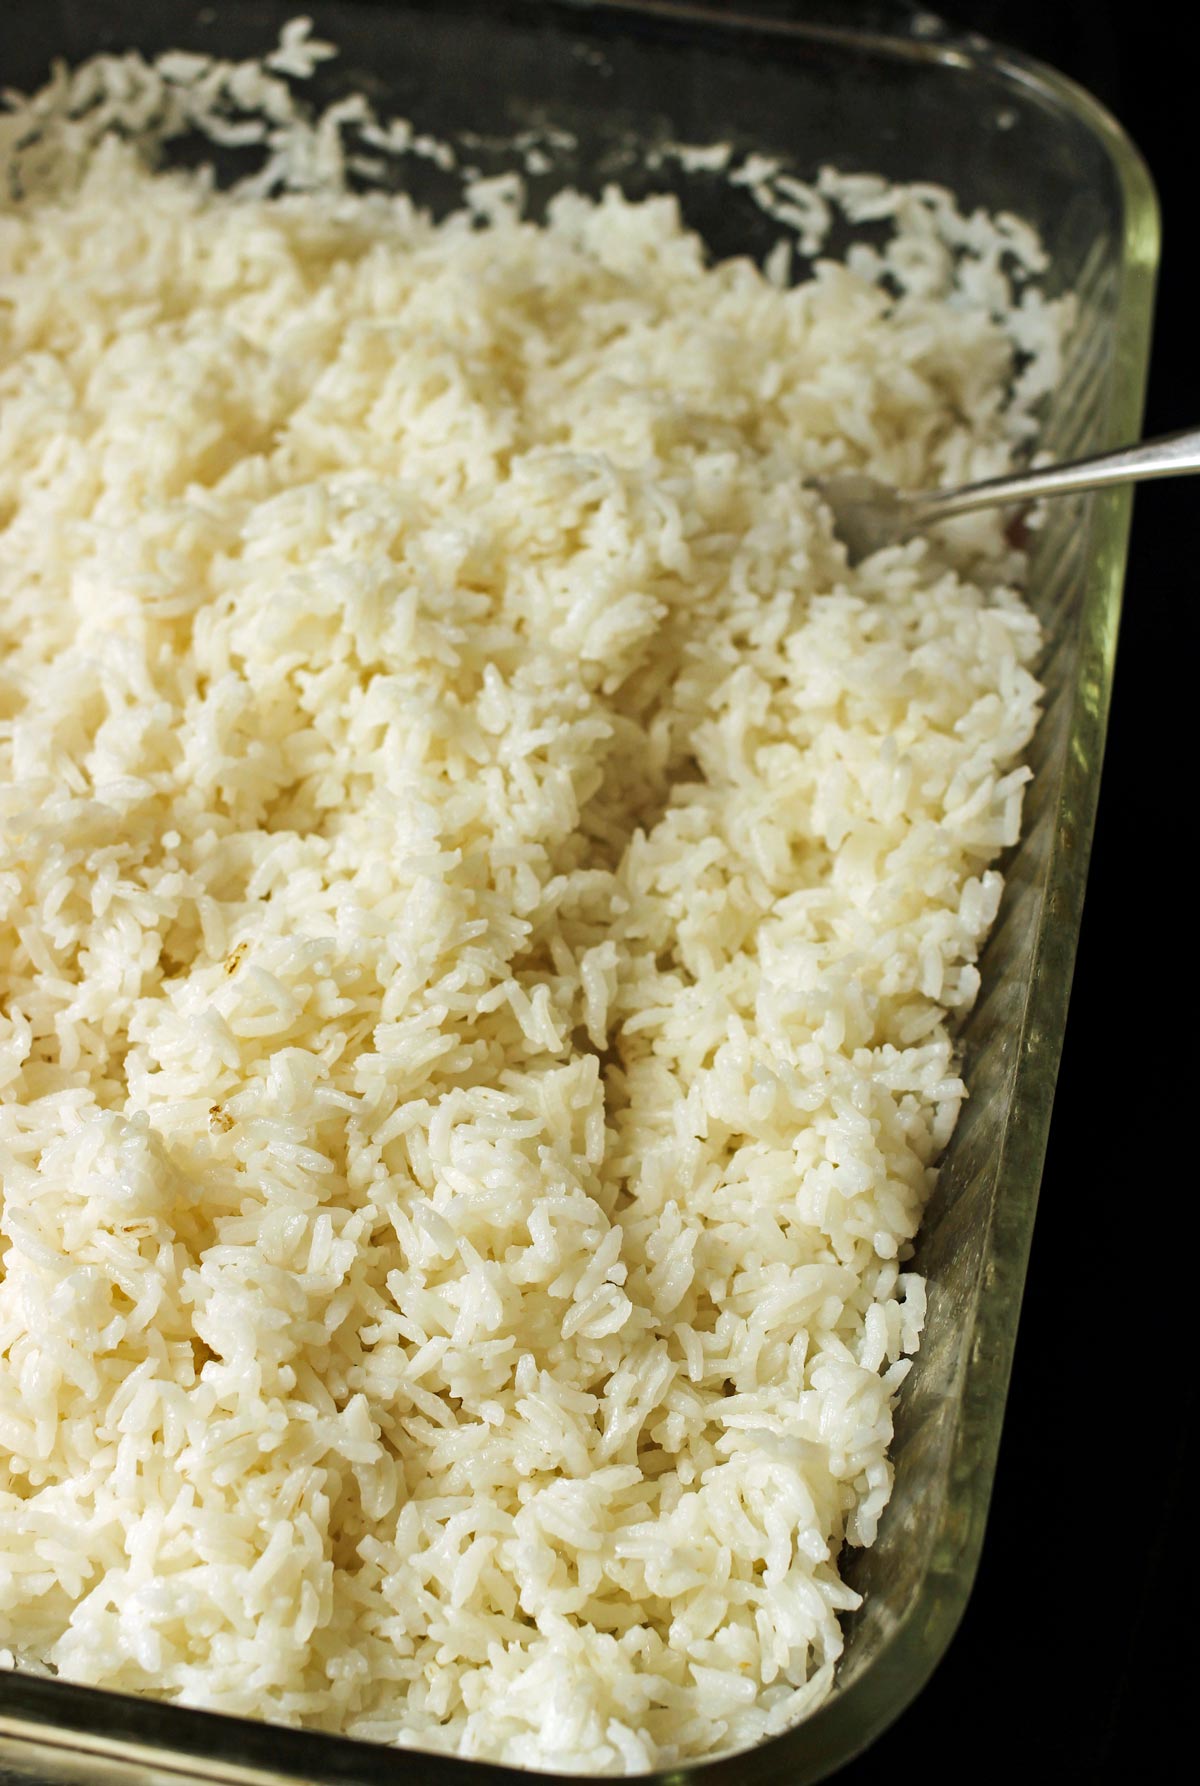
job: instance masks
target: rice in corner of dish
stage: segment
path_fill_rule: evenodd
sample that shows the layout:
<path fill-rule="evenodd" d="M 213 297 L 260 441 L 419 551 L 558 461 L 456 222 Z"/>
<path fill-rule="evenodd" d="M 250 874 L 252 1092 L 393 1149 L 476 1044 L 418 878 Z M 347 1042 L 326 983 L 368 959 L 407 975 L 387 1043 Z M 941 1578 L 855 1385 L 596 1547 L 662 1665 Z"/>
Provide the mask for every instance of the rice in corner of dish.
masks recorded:
<path fill-rule="evenodd" d="M 333 128 L 289 123 L 308 193 L 215 192 L 203 176 L 155 174 L 109 126 L 168 135 L 211 103 L 213 134 L 234 131 L 222 93 L 265 97 L 267 145 L 283 135 L 282 78 L 181 56 L 89 64 L 4 121 L 21 195 L 0 210 L 0 773 L 5 835 L 0 871 L 0 1641 L 17 1665 L 238 1714 L 541 1767 L 628 1771 L 750 1743 L 795 1720 L 827 1691 L 840 1646 L 841 1546 L 870 1544 L 888 1495 L 892 1403 L 922 1329 L 924 1286 L 904 1264 L 961 1097 L 951 1024 L 977 990 L 976 955 L 1000 896 L 994 857 L 1017 836 L 1038 627 L 1008 583 L 1021 570 L 992 519 L 965 523 L 960 553 L 911 543 L 849 570 L 804 474 L 849 465 L 909 483 L 998 468 L 1029 424 L 1030 306 L 995 307 L 1002 228 L 960 285 L 930 196 L 898 194 L 884 286 L 862 257 L 784 291 L 746 261 L 710 266 L 670 202 L 560 196 L 537 227 L 491 188 L 486 229 L 343 189 Z M 305 40 L 293 33 L 281 71 L 305 73 Z"/>

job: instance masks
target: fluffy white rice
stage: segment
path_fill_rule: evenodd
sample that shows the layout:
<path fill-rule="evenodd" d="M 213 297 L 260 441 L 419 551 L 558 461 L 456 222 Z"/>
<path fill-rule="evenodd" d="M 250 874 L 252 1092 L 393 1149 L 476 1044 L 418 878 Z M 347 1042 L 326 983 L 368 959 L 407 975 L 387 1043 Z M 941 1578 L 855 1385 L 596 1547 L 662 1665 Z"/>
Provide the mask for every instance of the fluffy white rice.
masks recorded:
<path fill-rule="evenodd" d="M 781 191 L 811 231 L 833 201 L 897 220 L 893 242 L 788 290 L 744 260 L 711 267 L 671 202 L 561 196 L 537 228 L 494 186 L 438 227 L 402 200 L 344 193 L 336 127 L 298 125 L 279 79 L 182 56 L 65 72 L 5 127 L 15 197 L 0 214 L 0 1234 L 0 1639 L 9 1663 L 224 1711 L 536 1767 L 629 1771 L 749 1743 L 799 1717 L 827 1691 L 841 1643 L 839 1551 L 871 1542 L 889 1493 L 892 1404 L 923 1326 L 924 1286 L 904 1265 L 962 1096 L 952 1039 L 1001 890 L 992 861 L 1017 835 L 1039 631 L 1010 585 L 1023 567 L 989 516 L 849 569 L 806 474 L 851 466 L 911 485 L 1000 469 L 1054 367 L 1054 313 L 1007 300 L 1015 226 L 961 218 L 944 195 L 851 182 Z M 236 83 L 244 109 L 259 103 L 273 173 L 231 197 L 198 176 L 156 176 L 108 124 L 169 136 L 213 104 L 219 133 Z M 304 76 L 316 57 L 301 29 L 276 53 L 276 71 Z M 264 196 L 289 153 L 305 196 Z M 413 141 L 358 114 L 381 145 Z"/>

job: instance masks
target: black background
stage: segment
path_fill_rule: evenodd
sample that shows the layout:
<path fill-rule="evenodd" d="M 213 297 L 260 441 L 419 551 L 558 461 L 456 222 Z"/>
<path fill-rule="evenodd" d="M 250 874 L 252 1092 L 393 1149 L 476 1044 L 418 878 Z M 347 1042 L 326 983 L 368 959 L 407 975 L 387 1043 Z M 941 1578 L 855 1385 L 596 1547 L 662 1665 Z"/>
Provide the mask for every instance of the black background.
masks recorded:
<path fill-rule="evenodd" d="M 1200 577 L 1194 551 L 1199 485 L 1186 481 L 1142 488 L 1136 502 L 1109 741 L 1075 984 L 987 1540 L 975 1590 L 956 1640 L 923 1694 L 872 1750 L 837 1776 L 838 1786 L 987 1780 L 1168 1782 L 1192 1776 L 1176 1746 L 1191 1725 L 1186 1696 L 1196 1669 L 1193 1508 L 1183 1486 L 1196 1412 L 1194 1351 L 1183 1338 L 1200 1280 L 1190 1260 L 1197 1168 L 1183 1138 L 1197 1101 L 1188 1005 L 1196 991 L 1188 922 L 1196 911 L 1191 727 L 1198 697 L 1192 683 Z M 1091 89 L 1116 115 L 1145 155 L 1159 192 L 1165 236 L 1145 432 L 1200 425 L 1199 308 L 1194 284 L 1198 99 L 1195 6 L 1046 0 L 940 0 L 941 17 L 1049 61 Z"/>

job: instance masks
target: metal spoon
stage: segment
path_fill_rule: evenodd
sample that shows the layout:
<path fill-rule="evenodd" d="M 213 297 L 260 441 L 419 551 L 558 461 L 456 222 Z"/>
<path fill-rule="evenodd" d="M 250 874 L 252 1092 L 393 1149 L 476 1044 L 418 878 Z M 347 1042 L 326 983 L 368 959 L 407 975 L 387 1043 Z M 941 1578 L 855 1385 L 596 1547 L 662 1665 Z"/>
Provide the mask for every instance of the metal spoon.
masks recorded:
<path fill-rule="evenodd" d="M 1049 496 L 1085 491 L 1117 483 L 1139 481 L 1200 471 L 1200 430 L 1189 429 L 1111 452 L 1058 465 L 1008 475 L 953 489 L 913 492 L 899 491 L 864 474 L 839 474 L 815 481 L 816 487 L 832 511 L 835 535 L 844 543 L 852 566 L 886 545 L 898 542 L 952 517 L 986 507 L 1029 502 Z"/>

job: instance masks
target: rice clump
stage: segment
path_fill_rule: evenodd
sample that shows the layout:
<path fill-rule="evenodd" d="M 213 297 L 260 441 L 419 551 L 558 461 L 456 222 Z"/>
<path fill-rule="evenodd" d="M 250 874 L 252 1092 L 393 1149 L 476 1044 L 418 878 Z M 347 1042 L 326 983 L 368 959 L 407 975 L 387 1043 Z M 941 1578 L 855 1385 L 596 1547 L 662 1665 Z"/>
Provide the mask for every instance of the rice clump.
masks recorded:
<path fill-rule="evenodd" d="M 827 1692 L 840 1648 L 841 1547 L 870 1544 L 889 1494 L 892 1406 L 923 1325 L 924 1285 L 904 1264 L 963 1095 L 952 1039 L 1001 890 L 993 860 L 1017 837 L 1039 631 L 1011 585 L 1024 567 L 989 516 L 849 568 L 807 475 L 851 467 L 911 485 L 1002 469 L 1054 355 L 1027 362 L 1031 309 L 995 302 L 997 253 L 950 254 L 944 194 L 892 198 L 894 244 L 783 289 L 746 260 L 712 266 L 670 201 L 560 195 L 537 226 L 496 186 L 438 225 L 403 199 L 347 191 L 328 129 L 309 128 L 303 194 L 150 171 L 141 143 L 70 122 L 72 79 L 141 105 L 146 138 L 226 66 L 182 57 L 57 77 L 34 122 L 59 118 L 59 170 L 25 113 L 21 189 L 0 211 L 0 1247 L 0 1640 L 10 1664 L 222 1711 L 536 1767 L 625 1772 L 748 1744 L 798 1718 Z M 306 73 L 302 31 L 279 66 Z M 259 74 L 278 121 L 281 77 Z"/>

